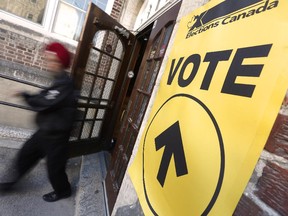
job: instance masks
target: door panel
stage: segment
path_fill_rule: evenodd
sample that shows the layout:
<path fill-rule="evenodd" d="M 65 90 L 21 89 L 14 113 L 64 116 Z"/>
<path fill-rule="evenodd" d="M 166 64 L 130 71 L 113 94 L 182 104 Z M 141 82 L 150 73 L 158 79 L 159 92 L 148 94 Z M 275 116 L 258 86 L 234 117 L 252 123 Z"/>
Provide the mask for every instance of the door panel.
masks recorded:
<path fill-rule="evenodd" d="M 118 193 L 133 149 L 146 109 L 150 99 L 161 64 L 176 20 L 181 3 L 179 2 L 155 21 L 149 39 L 140 67 L 138 74 L 127 109 L 124 119 L 121 125 L 120 131 L 116 139 L 117 141 L 112 156 L 109 169 L 105 180 L 106 186 L 106 190 L 108 197 L 108 202 L 110 213 L 112 210 Z"/>
<path fill-rule="evenodd" d="M 126 75 L 127 71 L 130 67 L 129 63 L 135 40 L 135 36 L 128 31 L 116 21 L 92 3 L 89 6 L 85 22 L 72 67 L 72 75 L 75 81 L 75 85 L 79 91 L 78 109 L 80 114 L 77 119 L 75 129 L 71 137 L 70 144 L 70 156 L 75 156 L 99 151 L 109 147 L 112 137 L 117 116 L 119 115 L 121 103 L 126 93 L 129 82 Z"/>

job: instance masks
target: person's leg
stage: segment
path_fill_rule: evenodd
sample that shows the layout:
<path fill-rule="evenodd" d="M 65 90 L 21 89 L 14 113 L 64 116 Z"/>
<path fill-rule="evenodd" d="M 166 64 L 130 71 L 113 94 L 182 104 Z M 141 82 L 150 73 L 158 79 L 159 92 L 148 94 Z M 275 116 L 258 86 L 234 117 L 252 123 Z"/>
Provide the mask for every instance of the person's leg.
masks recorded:
<path fill-rule="evenodd" d="M 42 142 L 42 133 L 41 131 L 37 131 L 28 141 L 24 143 L 23 147 L 20 150 L 17 156 L 16 161 L 16 167 L 18 176 L 17 176 L 19 180 L 22 176 L 23 176 L 38 163 L 39 160 L 45 156 L 45 155 L 39 146 L 40 142 Z"/>
<path fill-rule="evenodd" d="M 43 154 L 38 147 L 38 143 L 41 136 L 41 132 L 37 131 L 36 133 L 32 135 L 32 137 L 25 142 L 22 147 L 19 151 L 12 166 L 13 174 L 10 179 L 6 182 L 4 182 L 0 183 L 0 190 L 5 191 L 10 190 L 14 184 L 18 182 L 30 169 L 34 167 L 37 163 L 43 156 Z"/>
<path fill-rule="evenodd" d="M 50 140 L 49 147 L 50 147 L 47 153 L 47 162 L 48 176 L 51 184 L 54 191 L 43 196 L 43 200 L 50 202 L 56 201 L 60 199 L 69 197 L 71 194 L 71 188 L 66 172 L 66 164 L 68 157 L 68 151 L 67 147 L 69 135 L 65 134 L 60 134 L 56 135 L 52 135 L 49 140 Z"/>

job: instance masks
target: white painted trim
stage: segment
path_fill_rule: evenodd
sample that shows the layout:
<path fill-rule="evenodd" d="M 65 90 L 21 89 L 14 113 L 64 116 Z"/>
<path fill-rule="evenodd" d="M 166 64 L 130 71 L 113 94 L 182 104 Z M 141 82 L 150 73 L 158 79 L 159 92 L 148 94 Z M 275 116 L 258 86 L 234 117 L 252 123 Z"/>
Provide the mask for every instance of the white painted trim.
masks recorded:
<path fill-rule="evenodd" d="M 115 0 L 108 0 L 106 7 L 105 12 L 110 15 L 111 14 L 114 3 Z"/>
<path fill-rule="evenodd" d="M 78 41 L 73 40 L 57 34 L 52 32 L 52 28 L 54 20 L 53 19 L 49 19 L 49 17 L 55 17 L 55 15 L 57 7 L 59 0 L 48 0 L 47 3 L 45 11 L 45 17 L 44 15 L 43 25 L 35 23 L 24 18 L 19 17 L 15 15 L 8 13 L 4 11 L 0 10 L 0 19 L 2 19 L 11 23 L 27 28 L 44 35 L 45 36 L 53 38 L 72 45 L 75 46 L 78 44 Z"/>
<path fill-rule="evenodd" d="M 177 0 L 175 1 L 171 0 L 167 2 L 166 5 L 165 5 L 161 8 L 148 19 L 137 29 L 135 30 L 137 33 L 140 32 L 153 22 L 159 18 L 161 16 L 167 11 L 174 6 L 179 2 L 182 0 Z"/>
<path fill-rule="evenodd" d="M 39 33 L 44 35 L 44 41 L 42 42 L 45 42 L 45 37 L 50 37 L 53 39 L 61 41 L 77 47 L 78 41 L 71 39 L 68 38 L 55 33 L 52 30 L 55 17 L 58 5 L 58 4 L 60 0 L 47 0 L 47 6 L 46 4 L 45 14 L 43 18 L 43 23 L 42 25 L 17 16 L 7 12 L 0 10 L 0 20 L 4 20 L 14 24 L 17 25 L 22 26 L 31 30 Z M 108 0 L 105 12 L 109 14 L 111 13 L 113 7 L 114 1 L 115 0 Z"/>

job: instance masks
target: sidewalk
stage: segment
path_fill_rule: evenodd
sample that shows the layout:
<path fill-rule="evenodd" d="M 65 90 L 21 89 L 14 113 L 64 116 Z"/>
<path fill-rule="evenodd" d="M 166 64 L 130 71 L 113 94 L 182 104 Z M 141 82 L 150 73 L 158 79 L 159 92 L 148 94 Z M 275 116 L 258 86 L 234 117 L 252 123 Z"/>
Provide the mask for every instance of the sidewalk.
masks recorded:
<path fill-rule="evenodd" d="M 102 183 L 105 175 L 106 169 L 105 165 L 104 152 L 100 152 L 98 153 L 69 159 L 67 165 L 67 174 L 72 187 L 72 196 L 66 199 L 64 199 L 51 203 L 46 202 L 42 199 L 42 195 L 52 191 L 47 175 L 45 160 L 41 160 L 39 164 L 15 186 L 15 191 L 5 194 L 0 194 L 0 216 L 84 216 L 106 216 L 105 196 Z M 11 162 L 24 140 L 10 139 L 8 137 L 0 138 L 0 139 L 0 181 L 2 181 L 5 173 L 10 173 L 5 171 Z"/>
<path fill-rule="evenodd" d="M 51 216 L 73 216 L 75 211 L 75 198 L 78 184 L 79 180 L 79 173 L 81 162 L 80 158 L 75 158 L 68 161 L 67 168 L 67 173 L 72 186 L 72 190 L 73 192 L 72 196 L 67 199 L 59 200 L 58 202 L 52 203 L 45 202 L 42 198 L 42 195 L 52 191 L 52 189 L 49 183 L 46 172 L 45 161 L 40 161 L 40 163 L 26 176 L 16 186 L 14 191 L 8 193 L 0 194 L 0 215 L 3 216 Z M 1 176 L 5 171 L 9 163 L 17 151 L 17 149 L 13 149 L 2 147 L 0 149 L 0 170 Z"/>

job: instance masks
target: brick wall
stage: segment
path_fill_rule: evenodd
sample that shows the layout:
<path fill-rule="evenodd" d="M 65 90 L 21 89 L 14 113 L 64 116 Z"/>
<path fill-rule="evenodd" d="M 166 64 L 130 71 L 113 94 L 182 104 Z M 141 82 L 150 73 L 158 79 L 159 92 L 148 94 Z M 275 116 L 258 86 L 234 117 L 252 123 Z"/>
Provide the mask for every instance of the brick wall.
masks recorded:
<path fill-rule="evenodd" d="M 0 30 L 0 59 L 6 60 L 11 62 L 33 67 L 40 69 L 43 69 L 43 56 L 40 54 L 43 46 L 41 42 L 36 39 L 41 37 L 41 35 L 34 33 L 30 31 L 26 31 L 23 29 L 22 31 L 16 30 L 18 26 L 1 20 L 0 25 L 1 23 Z"/>
<path fill-rule="evenodd" d="M 122 13 L 124 2 L 124 0 L 115 0 L 113 6 L 111 13 L 111 17 L 112 17 L 118 21 L 119 21 L 121 13 Z"/>
<path fill-rule="evenodd" d="M 45 62 L 43 54 L 43 50 L 48 42 L 55 40 L 46 36 L 26 28 L 19 26 L 16 24 L 10 23 L 4 20 L 0 20 L 0 60 L 4 60 L 12 63 L 13 64 L 18 64 L 23 65 L 45 71 Z M 71 53 L 72 58 L 76 48 L 76 47 L 66 44 Z"/>

